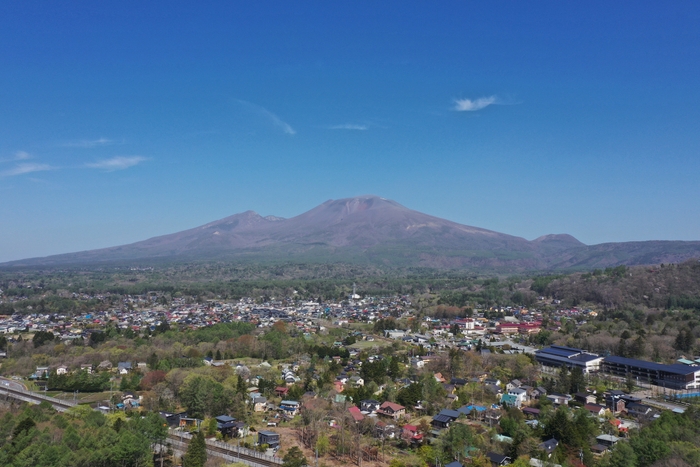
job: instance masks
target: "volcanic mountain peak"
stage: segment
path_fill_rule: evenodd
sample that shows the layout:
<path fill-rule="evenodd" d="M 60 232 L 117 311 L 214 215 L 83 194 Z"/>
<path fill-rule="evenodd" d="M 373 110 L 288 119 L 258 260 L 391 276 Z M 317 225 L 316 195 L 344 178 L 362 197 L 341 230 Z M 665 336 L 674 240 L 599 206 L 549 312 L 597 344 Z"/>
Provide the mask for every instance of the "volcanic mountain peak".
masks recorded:
<path fill-rule="evenodd" d="M 540 243 L 552 243 L 565 244 L 571 247 L 578 246 L 584 246 L 585 244 L 581 242 L 577 239 L 571 235 L 567 234 L 547 234 L 539 237 L 533 240 L 533 242 Z"/>
<path fill-rule="evenodd" d="M 329 200 L 306 212 L 288 219 L 272 216 L 263 217 L 253 211 L 239 213 L 199 227 L 122 246 L 8 263 L 4 266 L 21 266 L 83 264 L 136 261 L 245 261 L 354 262 L 392 266 L 451 268 L 464 268 L 507 272 L 555 268 L 578 268 L 680 261 L 700 255 L 700 242 L 638 242 L 587 246 L 568 234 L 546 235 L 531 241 L 519 237 L 457 223 L 409 209 L 394 201 L 371 195 Z"/>

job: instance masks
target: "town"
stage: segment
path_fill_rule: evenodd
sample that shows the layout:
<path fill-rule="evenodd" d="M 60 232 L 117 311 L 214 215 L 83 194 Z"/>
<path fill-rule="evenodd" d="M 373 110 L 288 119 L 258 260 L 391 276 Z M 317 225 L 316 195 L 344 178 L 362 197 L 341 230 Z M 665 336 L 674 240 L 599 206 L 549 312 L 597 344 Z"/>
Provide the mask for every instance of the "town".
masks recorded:
<path fill-rule="evenodd" d="M 548 310 L 521 306 L 463 308 L 438 307 L 433 315 L 419 315 L 411 296 L 363 297 L 354 292 L 341 301 L 281 299 L 198 300 L 189 296 L 165 300 L 161 292 L 121 296 L 73 294 L 71 298 L 91 303 L 102 301 L 112 305 L 73 315 L 32 311 L 0 317 L 2 376 L 33 390 L 83 403 L 107 414 L 158 412 L 173 433 L 203 431 L 209 438 L 282 457 L 291 451 L 309 463 L 391 463 L 393 467 L 429 465 L 570 465 L 578 461 L 587 466 L 610 457 L 616 444 L 633 442 L 635 434 L 667 412 L 684 413 L 691 399 L 700 395 L 700 360 L 683 358 L 664 364 L 554 344 L 552 339 L 566 328 L 574 330 L 597 318 L 594 309 L 559 308 L 560 301 L 540 298 Z M 4 298 L 4 303 L 20 302 L 22 297 Z M 571 430 L 583 431 L 572 438 Z"/>

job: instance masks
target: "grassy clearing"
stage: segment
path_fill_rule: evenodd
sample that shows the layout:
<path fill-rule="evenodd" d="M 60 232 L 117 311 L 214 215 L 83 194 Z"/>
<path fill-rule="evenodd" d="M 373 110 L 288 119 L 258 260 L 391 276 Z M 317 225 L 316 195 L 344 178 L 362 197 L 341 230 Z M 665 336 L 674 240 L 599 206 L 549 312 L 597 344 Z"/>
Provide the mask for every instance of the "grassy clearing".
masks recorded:
<path fill-rule="evenodd" d="M 58 399 L 69 401 L 77 400 L 80 403 L 91 403 L 109 400 L 112 394 L 110 391 L 91 393 L 80 393 L 74 394 L 70 392 L 54 391 L 46 391 L 46 395 Z"/>
<path fill-rule="evenodd" d="M 359 341 L 348 347 L 354 348 L 360 350 L 372 348 L 377 347 L 381 348 L 390 345 L 390 342 L 379 340 L 372 341 Z"/>

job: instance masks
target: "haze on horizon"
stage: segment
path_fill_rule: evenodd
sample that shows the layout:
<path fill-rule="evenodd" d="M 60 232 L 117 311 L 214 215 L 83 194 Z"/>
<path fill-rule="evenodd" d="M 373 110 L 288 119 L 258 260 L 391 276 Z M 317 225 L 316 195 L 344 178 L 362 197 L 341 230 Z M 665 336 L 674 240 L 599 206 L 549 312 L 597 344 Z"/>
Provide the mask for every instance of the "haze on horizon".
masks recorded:
<path fill-rule="evenodd" d="M 289 218 L 325 201 L 371 193 L 392 199 L 412 209 L 460 223 L 532 239 L 546 234 L 567 232 L 586 244 L 640 240 L 700 240 L 700 47 L 700 5 L 694 2 L 588 2 L 584 4 L 500 2 L 297 4 L 193 4 L 182 2 L 59 5 L 49 2 L 8 1 L 0 5 L 0 198 L 0 262 L 125 244 L 190 228 L 248 210 Z"/>

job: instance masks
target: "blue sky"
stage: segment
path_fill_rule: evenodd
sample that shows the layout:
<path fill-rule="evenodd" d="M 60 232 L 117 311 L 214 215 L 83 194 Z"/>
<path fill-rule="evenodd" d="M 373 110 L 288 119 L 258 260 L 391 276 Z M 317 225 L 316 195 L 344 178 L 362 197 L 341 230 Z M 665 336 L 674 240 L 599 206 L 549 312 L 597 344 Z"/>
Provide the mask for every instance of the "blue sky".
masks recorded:
<path fill-rule="evenodd" d="M 696 2 L 400 2 L 48 2 L 10 1 L 0 3 L 0 212 L 0 261 L 112 246 L 185 229 L 250 209 L 265 215 L 295 216 L 327 200 L 373 193 L 435 216 L 531 239 L 547 233 L 570 233 L 586 243 L 657 239 L 700 240 L 700 5 Z"/>

